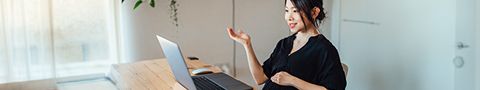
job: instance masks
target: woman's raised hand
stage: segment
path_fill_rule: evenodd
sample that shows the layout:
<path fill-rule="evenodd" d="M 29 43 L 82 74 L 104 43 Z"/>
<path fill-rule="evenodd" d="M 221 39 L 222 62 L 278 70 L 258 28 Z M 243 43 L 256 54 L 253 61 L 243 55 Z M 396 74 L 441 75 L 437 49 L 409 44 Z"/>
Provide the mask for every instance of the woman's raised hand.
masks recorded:
<path fill-rule="evenodd" d="M 227 31 L 230 38 L 239 43 L 245 46 L 246 45 L 250 45 L 250 36 L 247 34 L 241 31 L 237 32 L 233 31 L 233 29 L 231 28 L 227 28 Z"/>

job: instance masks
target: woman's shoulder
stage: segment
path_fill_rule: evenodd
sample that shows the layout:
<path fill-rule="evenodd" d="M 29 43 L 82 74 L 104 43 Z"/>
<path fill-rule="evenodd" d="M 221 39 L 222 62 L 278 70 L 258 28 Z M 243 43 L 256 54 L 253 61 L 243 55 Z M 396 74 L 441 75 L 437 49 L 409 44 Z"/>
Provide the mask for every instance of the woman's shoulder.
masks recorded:
<path fill-rule="evenodd" d="M 329 53 L 338 53 L 337 49 L 336 48 L 327 38 L 322 35 L 317 37 L 316 36 L 316 41 L 315 45 L 319 51 Z"/>

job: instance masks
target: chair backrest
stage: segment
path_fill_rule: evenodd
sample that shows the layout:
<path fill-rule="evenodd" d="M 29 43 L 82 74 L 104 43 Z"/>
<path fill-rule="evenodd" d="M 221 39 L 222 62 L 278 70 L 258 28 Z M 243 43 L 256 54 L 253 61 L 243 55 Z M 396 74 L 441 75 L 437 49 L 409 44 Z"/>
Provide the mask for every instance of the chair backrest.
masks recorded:
<path fill-rule="evenodd" d="M 347 76 L 348 72 L 348 66 L 346 64 L 342 63 L 342 67 L 345 74 L 345 78 Z"/>

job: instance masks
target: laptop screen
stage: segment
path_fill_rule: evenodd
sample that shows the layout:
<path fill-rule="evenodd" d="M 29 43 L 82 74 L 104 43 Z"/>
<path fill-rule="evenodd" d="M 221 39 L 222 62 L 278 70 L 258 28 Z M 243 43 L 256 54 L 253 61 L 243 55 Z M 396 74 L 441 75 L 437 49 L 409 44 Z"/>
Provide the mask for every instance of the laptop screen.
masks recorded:
<path fill-rule="evenodd" d="M 189 90 L 196 90 L 196 88 L 190 75 L 188 69 L 181 52 L 180 49 L 177 44 L 157 35 L 156 36 L 160 44 L 164 54 L 167 59 L 170 66 L 175 77 L 178 82 Z"/>

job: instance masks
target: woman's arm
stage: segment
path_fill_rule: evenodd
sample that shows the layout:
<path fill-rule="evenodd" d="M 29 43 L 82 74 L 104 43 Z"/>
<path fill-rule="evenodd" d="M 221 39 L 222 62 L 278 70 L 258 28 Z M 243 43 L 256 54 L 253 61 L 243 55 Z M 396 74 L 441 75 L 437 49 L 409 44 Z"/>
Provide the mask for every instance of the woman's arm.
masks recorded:
<path fill-rule="evenodd" d="M 254 52 L 253 48 L 250 43 L 249 45 L 244 45 L 245 50 L 247 55 L 249 67 L 251 72 L 252 72 L 252 76 L 253 76 L 257 84 L 260 85 L 264 83 L 267 79 L 267 77 L 263 71 L 263 69 L 259 62 L 258 61 Z"/>
<path fill-rule="evenodd" d="M 254 77 L 255 81 L 258 85 L 262 84 L 268 79 L 266 75 L 264 74 L 262 66 L 260 64 L 257 59 L 252 46 L 251 43 L 249 35 L 242 32 L 241 31 L 237 33 L 232 30 L 234 29 L 230 28 L 227 28 L 227 32 L 228 32 L 230 38 L 243 45 L 244 48 L 246 52 L 249 66 L 249 68 L 251 72 L 253 77 Z"/>
<path fill-rule="evenodd" d="M 272 82 L 276 83 L 280 85 L 289 86 L 293 86 L 298 89 L 301 90 L 328 90 L 325 87 L 318 85 L 307 82 L 294 76 L 293 76 L 286 72 L 282 71 L 275 74 L 275 75 L 271 77 Z"/>
<path fill-rule="evenodd" d="M 297 80 L 296 78 L 293 82 L 293 86 L 300 90 L 327 90 L 325 87 L 310 83 L 303 80 L 297 78 Z"/>

